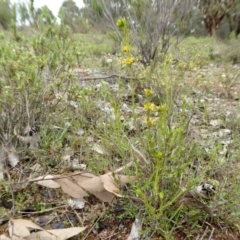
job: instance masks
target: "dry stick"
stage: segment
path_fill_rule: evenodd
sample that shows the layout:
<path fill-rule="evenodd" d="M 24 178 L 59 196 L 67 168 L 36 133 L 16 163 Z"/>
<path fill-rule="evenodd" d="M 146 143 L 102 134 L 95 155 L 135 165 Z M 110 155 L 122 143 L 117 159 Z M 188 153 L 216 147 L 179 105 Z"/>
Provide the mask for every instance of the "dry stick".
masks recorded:
<path fill-rule="evenodd" d="M 42 176 L 42 178 L 36 179 L 29 179 L 28 181 L 24 181 L 13 183 L 15 184 L 19 184 L 30 183 L 34 182 L 45 181 L 59 179 L 68 178 L 74 176 L 81 175 L 87 173 L 91 173 L 89 172 L 77 172 L 72 174 L 66 175 L 62 175 L 49 178 L 46 178 L 48 174 L 44 174 L 46 175 Z M 121 171 L 127 167 L 128 167 L 132 165 L 132 162 L 131 162 L 126 165 L 120 168 L 115 171 L 112 172 L 117 173 Z M 83 176 L 86 178 L 93 178 L 90 176 Z"/>
<path fill-rule="evenodd" d="M 119 168 L 112 172 L 117 173 L 118 173 L 125 169 L 126 167 L 130 167 L 133 163 L 133 161 L 130 162 L 124 166 Z"/>
<path fill-rule="evenodd" d="M 18 213 L 22 214 L 26 214 L 30 215 L 39 214 L 51 211 L 57 209 L 59 209 L 69 207 L 69 205 L 62 205 L 64 206 L 55 207 L 39 211 L 29 212 L 22 211 L 18 211 Z"/>
<path fill-rule="evenodd" d="M 90 229 L 86 234 L 82 240 L 86 240 L 89 235 L 93 230 L 95 226 L 94 224 L 93 224 Z M 97 222 L 100 220 L 101 216 L 99 216 L 96 221 Z"/>
<path fill-rule="evenodd" d="M 129 141 L 129 143 L 132 148 L 136 153 L 140 155 L 146 164 L 150 164 L 150 163 L 140 151 L 136 148 L 135 148 L 133 144 Z"/>
<path fill-rule="evenodd" d="M 48 178 L 44 178 L 47 177 L 48 174 L 47 174 L 41 177 L 43 178 L 39 179 L 35 179 L 31 180 L 31 179 L 28 181 L 19 182 L 16 184 L 31 182 L 37 182 L 47 180 L 45 181 L 49 180 L 53 180 L 58 179 L 68 178 L 70 177 L 79 175 L 87 173 L 88 172 L 84 172 L 80 173 L 82 172 L 79 172 L 75 173 L 68 175 L 63 175 L 55 177 Z M 89 178 L 90 178 L 92 177 L 86 176 L 84 177 Z"/>
<path fill-rule="evenodd" d="M 106 210 L 103 210 L 103 212 L 101 212 L 97 218 L 96 217 L 95 223 L 98 223 L 101 218 L 103 217 L 106 212 Z M 95 224 L 93 224 L 90 229 L 86 234 L 82 240 L 86 240 L 89 235 L 93 230 L 95 226 Z"/>
<path fill-rule="evenodd" d="M 150 163 L 142 153 L 131 143 L 129 139 L 124 132 L 123 133 L 125 137 L 128 141 L 132 149 L 143 159 L 146 164 L 150 164 Z"/>
<path fill-rule="evenodd" d="M 208 240 L 211 240 L 214 232 L 215 230 L 215 228 L 213 228 L 209 237 Z"/>
<path fill-rule="evenodd" d="M 90 80 L 88 81 L 93 80 L 99 80 L 103 79 L 116 78 L 122 79 L 127 81 L 130 80 L 139 80 L 142 78 L 134 78 L 126 76 L 122 76 L 115 74 L 108 76 L 92 77 L 78 78 L 79 82 L 80 81 Z"/>
<path fill-rule="evenodd" d="M 77 218 L 79 223 L 83 226 L 84 226 L 84 222 L 83 221 L 80 217 L 77 211 L 73 208 L 73 210 Z"/>
<path fill-rule="evenodd" d="M 208 230 L 208 226 L 207 226 L 204 232 L 201 237 L 202 238 L 198 238 L 199 240 L 203 240 L 205 236 L 206 235 Z"/>

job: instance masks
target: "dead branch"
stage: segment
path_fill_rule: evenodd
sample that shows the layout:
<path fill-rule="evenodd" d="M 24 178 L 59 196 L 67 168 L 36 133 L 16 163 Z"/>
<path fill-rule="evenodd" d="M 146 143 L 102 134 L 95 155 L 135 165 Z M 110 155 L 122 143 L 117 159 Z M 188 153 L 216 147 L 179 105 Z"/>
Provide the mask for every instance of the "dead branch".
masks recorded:
<path fill-rule="evenodd" d="M 89 80 L 87 81 L 96 80 L 109 79 L 113 78 L 111 79 L 121 79 L 126 81 L 135 80 L 139 80 L 142 78 L 135 78 L 127 76 L 122 76 L 115 74 L 108 76 L 92 77 L 78 78 L 79 81 L 84 81 Z"/>

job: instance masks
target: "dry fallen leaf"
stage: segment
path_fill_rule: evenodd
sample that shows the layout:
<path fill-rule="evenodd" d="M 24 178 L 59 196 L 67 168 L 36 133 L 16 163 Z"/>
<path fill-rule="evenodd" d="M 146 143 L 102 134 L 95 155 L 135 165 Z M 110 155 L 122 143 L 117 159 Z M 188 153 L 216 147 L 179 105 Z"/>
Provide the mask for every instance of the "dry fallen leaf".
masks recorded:
<path fill-rule="evenodd" d="M 116 186 L 116 182 L 115 182 L 111 173 L 109 174 L 105 174 L 100 176 L 100 178 L 102 182 L 104 187 L 107 191 L 112 193 L 116 195 L 117 196 L 121 197 L 122 195 L 118 192 L 120 192 L 119 188 Z"/>
<path fill-rule="evenodd" d="M 118 175 L 112 172 L 105 174 L 100 176 L 101 179 L 103 183 L 104 188 L 108 191 L 116 195 L 117 196 L 122 197 L 122 196 L 118 187 L 116 186 L 118 185 L 122 187 L 123 186 L 127 183 L 134 181 L 136 179 L 134 176 Z"/>
<path fill-rule="evenodd" d="M 74 198 L 79 199 L 85 203 L 84 197 L 88 196 L 88 192 L 94 195 L 101 200 L 105 202 L 112 203 L 116 202 L 115 196 L 122 197 L 120 190 L 118 186 L 122 186 L 136 179 L 132 176 L 120 175 L 114 172 L 108 173 L 100 176 L 96 176 L 90 173 L 83 173 L 79 172 L 79 174 L 76 173 L 68 175 L 69 179 L 65 176 L 55 175 L 48 175 L 29 180 L 33 182 L 33 181 L 43 186 L 53 188 L 57 188 L 61 186 L 62 190 L 69 195 Z"/>
<path fill-rule="evenodd" d="M 99 145 L 100 144 L 94 143 L 92 147 L 92 151 L 93 150 L 102 155 L 105 153 L 104 149 L 102 149 L 104 148 Z"/>
<path fill-rule="evenodd" d="M 99 177 L 94 175 L 90 173 L 83 173 L 72 177 L 74 178 L 74 179 L 82 188 L 91 193 L 100 199 L 105 202 L 111 203 L 115 202 L 114 197 L 114 195 L 121 197 L 120 191 L 118 187 L 116 182 L 119 182 L 119 185 L 122 186 L 129 182 L 135 180 L 135 177 L 131 176 L 120 175 L 114 174 L 115 178 L 114 180 L 113 175 L 113 173 L 110 173 L 99 176 Z"/>
<path fill-rule="evenodd" d="M 34 223 L 30 221 L 22 219 L 16 219 L 9 221 L 9 234 L 12 240 L 13 239 L 20 239 L 20 237 L 26 237 L 30 235 L 30 232 L 28 228 L 39 229 L 39 230 L 43 230 L 43 229 Z"/>
<path fill-rule="evenodd" d="M 141 231 L 142 227 L 142 222 L 141 220 L 136 218 L 132 226 L 130 235 L 129 236 L 127 239 L 128 240 L 138 240 L 140 239 L 140 235 L 139 231 Z"/>
<path fill-rule="evenodd" d="M 1 235 L 0 236 L 0 240 L 12 240 L 10 238 L 3 234 Z"/>
<path fill-rule="evenodd" d="M 45 240 L 64 240 L 72 237 L 82 232 L 87 228 L 85 227 L 75 227 L 71 228 L 67 228 L 54 230 L 46 230 L 33 233 L 29 236 L 26 237 L 26 240 L 34 240 L 38 239 Z"/>
<path fill-rule="evenodd" d="M 110 203 L 111 204 L 113 203 L 117 203 L 117 201 L 114 194 L 111 193 L 105 190 L 101 191 L 103 192 L 99 192 L 91 193 L 95 196 L 104 202 Z"/>
<path fill-rule="evenodd" d="M 8 159 L 9 164 L 13 167 L 14 167 L 18 164 L 19 160 L 19 157 L 16 151 L 12 150 L 13 151 L 7 151 Z"/>
<path fill-rule="evenodd" d="M 46 176 L 42 176 L 32 179 L 30 179 L 30 182 L 35 182 L 40 185 L 43 186 L 51 188 L 59 188 L 60 186 L 56 181 L 52 180 L 54 177 L 53 175 L 44 175 Z"/>
<path fill-rule="evenodd" d="M 84 189 L 92 194 L 101 200 L 105 202 L 111 203 L 115 202 L 114 199 L 114 195 L 104 189 L 103 184 L 100 178 L 100 177 L 93 175 L 95 174 L 88 173 L 84 173 L 79 175 L 73 176 L 73 178 L 77 183 L 80 186 Z"/>
<path fill-rule="evenodd" d="M 116 176 L 118 177 L 120 186 L 122 187 L 126 184 L 132 182 L 136 180 L 136 177 L 134 176 L 118 175 Z"/>
<path fill-rule="evenodd" d="M 85 201 L 84 198 L 88 196 L 87 192 L 85 191 L 78 185 L 66 178 L 59 178 L 61 179 L 57 179 L 53 180 L 56 181 L 61 187 L 63 191 L 64 192 L 71 196 L 71 197 L 80 199 L 81 201 Z"/>
<path fill-rule="evenodd" d="M 86 229 L 86 227 L 78 227 L 68 228 L 53 230 L 45 230 L 40 227 L 34 223 L 30 221 L 22 219 L 15 219 L 10 221 L 9 222 L 9 235 L 11 239 L 16 240 L 24 239 L 29 240 L 34 240 L 39 239 L 44 240 L 62 240 L 70 238 L 78 234 Z M 6 235 L 0 235 L 0 240 L 6 240 L 10 239 L 5 236 Z M 40 230 L 40 231 L 32 233 L 31 234 L 29 228 L 34 229 Z"/>
<path fill-rule="evenodd" d="M 101 182 L 101 181 L 100 177 L 93 175 L 95 174 L 87 173 L 83 173 L 75 176 L 73 176 L 73 178 L 77 183 L 77 184 L 83 188 L 87 191 L 91 192 L 100 192 L 104 190 L 104 188 Z"/>
<path fill-rule="evenodd" d="M 3 143 L 2 146 L 0 148 L 0 180 L 4 179 L 3 178 L 3 175 L 6 163 L 8 162 L 12 167 L 14 167 L 18 164 L 19 160 L 19 156 L 18 156 L 17 152 L 14 147 L 11 143 L 9 143 L 5 145 Z"/>

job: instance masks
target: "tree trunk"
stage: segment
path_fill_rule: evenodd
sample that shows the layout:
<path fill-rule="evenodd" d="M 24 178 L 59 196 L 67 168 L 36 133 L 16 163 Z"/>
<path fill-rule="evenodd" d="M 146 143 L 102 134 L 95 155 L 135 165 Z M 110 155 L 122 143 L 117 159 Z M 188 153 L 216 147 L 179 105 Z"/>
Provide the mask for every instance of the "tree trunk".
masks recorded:
<path fill-rule="evenodd" d="M 225 16 L 227 16 L 229 11 L 235 0 L 230 0 L 225 2 L 220 0 L 201 0 L 201 5 L 205 26 L 208 36 L 216 36 L 218 27 Z"/>

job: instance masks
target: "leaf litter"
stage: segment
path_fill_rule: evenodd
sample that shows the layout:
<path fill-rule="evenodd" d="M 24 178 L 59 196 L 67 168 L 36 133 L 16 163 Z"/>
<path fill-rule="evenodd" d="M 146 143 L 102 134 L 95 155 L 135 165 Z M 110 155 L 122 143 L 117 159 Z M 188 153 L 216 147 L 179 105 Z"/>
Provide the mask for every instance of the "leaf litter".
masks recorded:
<path fill-rule="evenodd" d="M 36 183 L 44 188 L 59 189 L 71 197 L 68 200 L 68 204 L 74 209 L 82 209 L 86 207 L 87 199 L 90 193 L 103 202 L 112 203 L 116 203 L 116 197 L 123 197 L 120 188 L 126 183 L 134 181 L 136 177 L 132 176 L 121 175 L 116 171 L 97 176 L 91 173 L 83 172 L 66 175 L 60 175 L 48 174 L 35 177 L 33 174 L 29 180 L 30 183 Z M 196 114 L 190 124 L 190 130 L 194 130 L 192 134 L 199 139 L 199 143 L 206 149 L 209 151 L 214 147 L 214 143 L 217 141 L 221 143 L 223 148 L 218 152 L 218 156 L 222 156 L 221 160 L 226 158 L 226 154 L 232 140 L 231 132 L 232 130 L 225 128 L 222 119 L 218 118 L 219 112 L 219 106 L 229 111 L 224 113 L 228 119 L 234 111 L 232 108 L 228 108 L 228 104 L 224 103 L 222 99 L 218 99 L 207 96 L 204 101 L 210 106 L 210 112 L 212 109 L 212 114 L 209 120 L 204 122 L 201 113 Z M 61 229 L 61 231 L 49 230 L 48 231 L 42 230 L 34 225 L 34 224 L 22 221 L 18 222 L 14 220 L 8 221 L 15 224 L 16 229 L 20 229 L 26 234 L 30 233 L 25 239 L 35 239 L 40 238 L 55 239 L 59 239 L 63 236 L 67 239 L 77 231 L 76 235 L 86 227 L 78 228 Z M 200 197 L 207 198 L 209 193 L 214 193 L 213 185 L 208 183 L 204 183 L 195 187 L 195 189 L 189 193 L 197 198 Z M 9 147 L 6 151 L 0 151 L 0 159 L 4 159 L 4 161 L 8 161 L 13 168 L 19 163 L 19 158 L 14 148 Z M 94 138 L 88 143 L 92 143 L 92 149 L 101 155 L 105 154 L 106 150 L 98 143 L 94 143 Z M 32 147 L 37 147 L 38 145 L 30 142 L 37 142 L 37 139 L 29 138 L 18 135 L 18 138 Z M 130 236 L 134 239 L 139 239 L 139 227 L 136 226 L 136 222 L 134 222 Z M 112 112 L 110 105 L 106 105 L 102 111 L 105 112 L 111 116 Z M 203 206 L 199 206 L 199 208 L 204 207 L 206 211 L 211 213 L 211 209 L 207 205 Z M 69 166 L 71 156 L 69 154 L 65 159 Z M 130 112 L 128 108 L 124 104 L 123 112 Z M 40 231 L 34 233 L 30 231 L 34 228 Z M 0 239 L 7 239 L 7 236 L 1 235 Z M 51 216 L 46 218 L 46 223 L 51 220 Z M 35 171 L 43 172 L 40 167 Z M 190 199 L 186 194 L 185 202 Z M 41 225 L 41 220 L 35 222 Z M 79 136 L 84 135 L 80 131 Z M 12 231 L 11 224 L 9 230 Z M 135 152 L 134 145 L 132 147 Z M 63 231 L 67 235 L 63 235 Z"/>
<path fill-rule="evenodd" d="M 73 209 L 83 209 L 87 201 L 85 198 L 92 194 L 104 202 L 111 204 L 116 203 L 116 197 L 124 197 L 120 193 L 120 188 L 126 184 L 135 180 L 135 176 L 127 176 L 118 173 L 126 167 L 123 167 L 116 170 L 116 172 L 112 172 L 98 176 L 94 174 L 85 172 L 72 173 L 67 175 L 55 175 L 49 174 L 37 177 L 38 178 L 29 179 L 29 183 L 36 184 L 45 188 L 56 189 L 58 188 L 71 197 L 67 202 L 69 207 Z M 8 223 L 9 225 L 8 230 L 10 238 L 5 235 L 0 235 L 0 239 L 30 239 L 67 239 L 78 234 L 86 229 L 88 227 L 74 227 L 61 229 L 46 230 L 42 228 L 47 225 L 55 219 L 57 215 L 51 214 L 49 215 L 45 215 L 35 218 L 33 222 L 29 220 L 21 219 L 10 219 Z M 37 164 L 36 169 L 41 168 Z"/>
<path fill-rule="evenodd" d="M 142 221 L 140 219 L 136 218 L 132 226 L 130 234 L 128 238 L 126 239 L 129 240 L 139 240 L 140 238 L 140 232 L 142 229 Z"/>
<path fill-rule="evenodd" d="M 62 240 L 70 238 L 78 234 L 86 229 L 86 227 L 77 227 L 60 229 L 50 230 L 45 230 L 36 224 L 31 221 L 22 219 L 14 219 L 9 221 L 9 235 L 12 240 L 21 240 L 19 239 L 33 240 L 37 239 Z M 4 235 L 0 235 L 0 239 L 4 239 L 5 237 Z M 40 230 L 36 232 L 31 232 L 34 230 Z"/>
<path fill-rule="evenodd" d="M 62 175 L 51 175 L 41 176 L 34 179 L 30 179 L 30 182 L 35 182 L 40 185 L 46 187 L 53 188 L 57 188 L 61 187 L 62 191 L 72 197 L 80 200 L 84 202 L 84 197 L 88 197 L 88 192 L 94 195 L 104 202 L 113 203 L 115 196 L 122 197 L 124 196 L 120 194 L 120 187 L 135 180 L 135 176 L 128 176 L 124 175 L 116 174 L 112 172 L 98 176 L 91 173 L 82 173 L 78 173 L 70 174 L 69 176 L 65 175 L 61 176 Z"/>
<path fill-rule="evenodd" d="M 4 173 L 6 164 L 10 164 L 13 169 L 19 162 L 19 156 L 15 148 L 12 144 L 13 143 L 8 143 L 6 144 L 2 144 L 2 146 L 0 146 L 0 180 L 3 180 L 4 178 Z"/>

